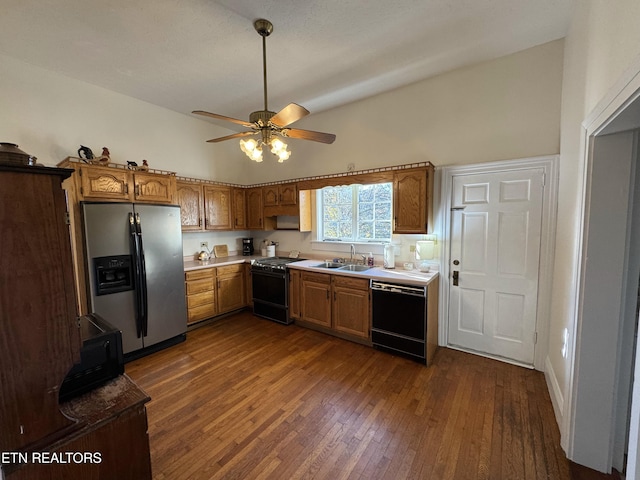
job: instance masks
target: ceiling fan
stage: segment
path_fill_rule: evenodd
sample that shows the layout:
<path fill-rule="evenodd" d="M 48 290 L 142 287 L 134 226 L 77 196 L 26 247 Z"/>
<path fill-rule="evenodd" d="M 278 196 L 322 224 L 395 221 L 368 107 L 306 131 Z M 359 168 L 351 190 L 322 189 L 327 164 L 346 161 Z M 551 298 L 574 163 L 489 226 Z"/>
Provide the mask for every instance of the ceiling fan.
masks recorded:
<path fill-rule="evenodd" d="M 271 152 L 279 156 L 279 163 L 289 158 L 291 152 L 287 150 L 287 146 L 279 137 L 296 138 L 330 144 L 334 142 L 337 137 L 333 134 L 293 128 L 288 127 L 310 113 L 307 109 L 295 103 L 290 103 L 277 113 L 269 110 L 267 100 L 266 38 L 273 32 L 273 25 L 269 20 L 259 19 L 254 22 L 254 27 L 258 34 L 262 36 L 263 58 L 264 109 L 252 112 L 248 122 L 241 120 L 196 109 L 193 113 L 227 121 L 251 129 L 246 131 L 208 140 L 207 142 L 215 143 L 231 139 L 259 135 L 259 141 L 252 139 L 240 141 L 242 151 L 253 160 L 258 162 L 262 162 L 262 145 L 271 146 Z"/>

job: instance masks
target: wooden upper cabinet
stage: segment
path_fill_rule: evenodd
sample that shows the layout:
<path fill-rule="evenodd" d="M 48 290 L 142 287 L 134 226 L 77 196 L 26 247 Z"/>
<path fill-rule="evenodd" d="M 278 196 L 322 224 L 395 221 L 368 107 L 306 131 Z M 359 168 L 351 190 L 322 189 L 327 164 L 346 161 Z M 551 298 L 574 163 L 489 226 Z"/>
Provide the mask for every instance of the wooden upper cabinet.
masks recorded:
<path fill-rule="evenodd" d="M 149 173 L 142 173 L 133 171 L 134 195 L 134 201 L 139 202 L 162 203 L 173 203 L 174 199 L 175 185 L 175 177 L 171 175 L 164 175 Z"/>
<path fill-rule="evenodd" d="M 251 188 L 246 191 L 246 201 L 247 223 L 247 229 L 256 230 L 264 229 L 263 197 L 263 189 L 259 187 L 257 188 Z"/>
<path fill-rule="evenodd" d="M 177 198 L 177 202 L 181 209 L 181 223 L 183 231 L 193 231 L 202 230 L 204 218 L 203 207 L 203 185 L 191 182 L 176 181 Z"/>
<path fill-rule="evenodd" d="M 296 184 L 292 183 L 293 184 L 275 185 L 263 187 L 264 195 L 264 207 L 266 207 L 296 205 L 297 201 L 298 192 Z"/>
<path fill-rule="evenodd" d="M 246 197 L 246 189 L 240 188 L 233 188 L 233 213 L 234 221 L 233 225 L 234 229 L 238 230 L 242 230 L 247 229 Z"/>
<path fill-rule="evenodd" d="M 72 168 L 76 171 L 75 187 L 77 191 L 75 195 L 78 200 L 92 200 L 113 201 L 140 202 L 172 204 L 176 201 L 176 182 L 175 175 L 171 173 L 164 173 L 130 170 L 120 166 L 104 166 L 83 164 L 76 160 L 66 159 L 58 165 L 60 166 Z"/>
<path fill-rule="evenodd" d="M 296 205 L 298 202 L 298 190 L 296 184 L 289 184 L 285 185 L 279 185 L 279 205 Z"/>
<path fill-rule="evenodd" d="M 433 183 L 433 172 L 432 168 L 394 173 L 393 187 L 394 191 L 394 233 L 403 234 L 411 234 L 428 233 L 431 214 Z"/>
<path fill-rule="evenodd" d="M 221 186 L 205 185 L 204 190 L 205 230 L 232 230 L 232 199 L 230 187 Z"/>
<path fill-rule="evenodd" d="M 111 200 L 130 201 L 129 185 L 130 176 L 128 171 L 113 168 L 89 166 L 78 167 L 78 173 L 80 181 L 80 189 L 81 197 L 85 199 L 96 200 Z"/>

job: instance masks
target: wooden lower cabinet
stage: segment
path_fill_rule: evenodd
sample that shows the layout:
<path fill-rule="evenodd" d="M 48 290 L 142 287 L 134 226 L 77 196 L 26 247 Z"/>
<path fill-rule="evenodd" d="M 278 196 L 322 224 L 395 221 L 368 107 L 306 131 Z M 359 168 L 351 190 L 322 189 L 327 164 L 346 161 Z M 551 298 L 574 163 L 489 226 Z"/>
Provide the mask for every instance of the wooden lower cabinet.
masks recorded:
<path fill-rule="evenodd" d="M 217 287 L 218 309 L 219 314 L 225 313 L 242 308 L 246 306 L 245 295 L 244 264 L 237 264 L 217 267 Z"/>
<path fill-rule="evenodd" d="M 187 324 L 190 325 L 229 312 L 243 308 L 247 305 L 247 293 L 245 275 L 246 263 L 240 263 L 229 265 L 192 270 L 185 272 L 187 311 Z"/>
<path fill-rule="evenodd" d="M 292 319 L 301 319 L 301 296 L 300 292 L 301 284 L 301 274 L 300 270 L 294 269 L 289 269 L 289 314 Z"/>
<path fill-rule="evenodd" d="M 331 276 L 326 274 L 303 272 L 301 276 L 301 316 L 302 320 L 325 327 L 331 327 Z"/>
<path fill-rule="evenodd" d="M 333 328 L 337 331 L 342 333 L 359 337 L 366 339 L 370 338 L 370 298 L 369 279 L 353 278 L 334 275 L 332 279 L 333 297 Z"/>
<path fill-rule="evenodd" d="M 355 278 L 344 276 L 302 271 L 295 275 L 299 275 L 299 286 L 295 276 L 290 281 L 290 315 L 294 315 L 304 323 L 320 326 L 323 330 L 351 338 L 366 341 L 370 341 L 370 299 L 369 280 L 364 278 Z M 293 268 L 291 273 L 296 272 Z"/>
<path fill-rule="evenodd" d="M 71 431 L 65 436 L 49 443 L 40 444 L 36 448 L 25 450 L 29 463 L 6 465 L 3 471 L 5 480 L 34 480 L 135 479 L 143 480 L 152 478 L 146 410 L 145 405 L 150 399 L 140 388 L 124 374 L 102 386 L 60 405 L 61 412 L 78 422 L 79 428 Z"/>
<path fill-rule="evenodd" d="M 185 272 L 187 304 L 187 324 L 189 325 L 212 317 L 217 314 L 215 283 L 216 277 L 216 269 L 214 267 L 204 269 Z"/>

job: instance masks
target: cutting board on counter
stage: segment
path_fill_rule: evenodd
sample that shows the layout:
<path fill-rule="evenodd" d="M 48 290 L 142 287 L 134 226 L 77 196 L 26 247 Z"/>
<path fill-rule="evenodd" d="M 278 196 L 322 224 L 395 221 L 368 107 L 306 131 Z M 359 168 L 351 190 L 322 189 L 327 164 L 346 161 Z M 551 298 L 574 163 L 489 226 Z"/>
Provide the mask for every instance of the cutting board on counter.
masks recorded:
<path fill-rule="evenodd" d="M 217 258 L 226 257 L 228 256 L 228 248 L 226 244 L 224 245 L 214 245 L 213 249 L 215 257 Z"/>

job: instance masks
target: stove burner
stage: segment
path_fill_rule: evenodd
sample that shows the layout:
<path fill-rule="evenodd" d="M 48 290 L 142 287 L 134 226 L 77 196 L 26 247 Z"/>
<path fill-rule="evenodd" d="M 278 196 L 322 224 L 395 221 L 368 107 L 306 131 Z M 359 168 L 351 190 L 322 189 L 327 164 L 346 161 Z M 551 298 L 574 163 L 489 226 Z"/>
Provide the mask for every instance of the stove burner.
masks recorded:
<path fill-rule="evenodd" d="M 288 263 L 294 262 L 302 260 L 298 258 L 278 257 L 268 257 L 266 258 L 261 258 L 256 260 L 253 265 L 253 268 L 258 269 L 270 271 L 284 271 Z"/>

